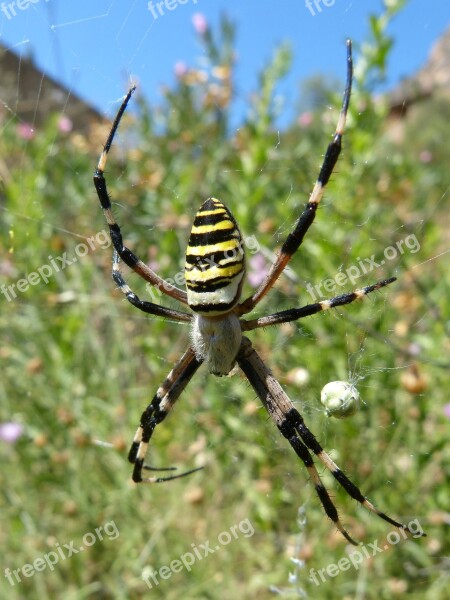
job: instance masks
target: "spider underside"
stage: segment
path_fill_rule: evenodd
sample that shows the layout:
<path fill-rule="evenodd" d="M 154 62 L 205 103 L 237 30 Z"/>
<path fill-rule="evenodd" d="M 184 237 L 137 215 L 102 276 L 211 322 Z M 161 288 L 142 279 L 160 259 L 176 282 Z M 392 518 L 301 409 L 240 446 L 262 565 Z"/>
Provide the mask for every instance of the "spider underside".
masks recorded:
<path fill-rule="evenodd" d="M 301 243 L 315 217 L 316 211 L 339 156 L 352 85 L 352 61 L 351 42 L 347 41 L 347 78 L 340 115 L 334 136 L 327 148 L 319 175 L 309 199 L 292 232 L 288 235 L 262 283 L 251 296 L 240 302 L 245 263 L 242 240 L 237 224 L 227 207 L 215 198 L 208 198 L 197 212 L 187 247 L 185 268 L 186 292 L 165 281 L 123 244 L 121 231 L 113 216 L 104 173 L 108 154 L 121 119 L 135 88 L 129 90 L 116 116 L 94 175 L 95 187 L 109 227 L 114 249 L 112 277 L 129 302 L 143 312 L 191 324 L 191 344 L 164 381 L 143 413 L 129 452 L 129 460 L 134 466 L 132 478 L 136 482 L 156 483 L 182 477 L 199 469 L 194 469 L 179 475 L 143 477 L 143 470 L 159 471 L 143 463 L 154 428 L 163 421 L 200 365 L 204 362 L 211 373 L 220 376 L 229 374 L 237 362 L 280 431 L 307 469 L 326 514 L 350 543 L 357 544 L 342 525 L 335 506 L 321 480 L 313 459 L 314 454 L 351 497 L 389 523 L 410 533 L 409 528 L 377 509 L 347 477 L 323 449 L 306 425 L 302 417 L 243 332 L 259 328 L 297 320 L 334 307 L 349 304 L 393 282 L 393 277 L 330 299 L 246 321 L 240 317 L 252 311 L 272 287 Z M 189 307 L 192 312 L 184 312 L 141 300 L 128 286 L 119 269 L 120 259 L 145 280 L 170 297 Z"/>

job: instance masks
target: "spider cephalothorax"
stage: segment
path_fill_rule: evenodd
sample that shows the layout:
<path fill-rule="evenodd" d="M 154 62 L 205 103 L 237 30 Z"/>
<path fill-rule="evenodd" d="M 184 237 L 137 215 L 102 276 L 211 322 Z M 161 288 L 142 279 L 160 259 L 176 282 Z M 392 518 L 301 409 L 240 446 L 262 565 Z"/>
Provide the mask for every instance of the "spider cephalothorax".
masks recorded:
<path fill-rule="evenodd" d="M 243 333 L 258 328 L 293 321 L 335 307 L 349 304 L 393 282 L 394 277 L 330 299 L 250 320 L 240 318 L 255 307 L 271 288 L 299 246 L 313 221 L 325 188 L 339 156 L 351 91 L 352 75 L 351 42 L 347 41 L 347 79 L 342 106 L 335 134 L 326 151 L 318 178 L 306 205 L 261 284 L 250 297 L 240 302 L 245 265 L 242 240 L 238 226 L 230 211 L 217 199 L 209 198 L 200 208 L 195 217 L 186 252 L 185 275 L 187 292 L 165 281 L 123 244 L 121 231 L 112 213 L 104 172 L 109 150 L 123 114 L 134 90 L 130 89 L 116 116 L 94 175 L 95 187 L 109 227 L 114 248 L 112 277 L 130 303 L 141 311 L 191 325 L 191 344 L 168 375 L 143 413 L 129 452 L 129 460 L 134 464 L 133 477 L 134 482 L 154 483 L 182 477 L 196 470 L 168 477 L 143 477 L 143 470 L 159 470 L 144 464 L 150 439 L 156 426 L 163 421 L 196 371 L 203 362 L 214 375 L 228 375 L 236 363 L 240 367 L 280 431 L 306 467 L 325 511 L 348 541 L 355 543 L 343 526 L 331 498 L 322 483 L 311 455 L 316 456 L 351 497 L 389 523 L 414 535 L 408 528 L 377 509 L 346 476 L 323 449 L 306 425 L 301 415 Z M 189 308 L 191 312 L 180 311 L 140 299 L 128 286 L 119 269 L 120 259 L 146 281 Z"/>

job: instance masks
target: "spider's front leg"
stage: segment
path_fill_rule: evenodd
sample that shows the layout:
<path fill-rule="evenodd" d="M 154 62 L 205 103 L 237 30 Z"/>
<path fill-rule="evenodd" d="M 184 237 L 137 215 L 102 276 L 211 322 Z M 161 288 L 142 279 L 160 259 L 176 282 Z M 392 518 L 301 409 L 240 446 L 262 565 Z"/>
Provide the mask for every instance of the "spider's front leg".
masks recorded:
<path fill-rule="evenodd" d="M 94 185 L 110 231 L 110 236 L 116 252 L 120 257 L 124 263 L 145 280 L 165 294 L 179 301 L 184 304 L 187 304 L 187 295 L 185 291 L 174 286 L 160 277 L 128 248 L 124 244 L 121 230 L 113 215 L 111 203 L 104 174 L 108 156 L 110 150 L 116 133 L 131 96 L 135 90 L 135 86 L 131 87 L 121 105 L 115 118 L 94 174 Z"/>
<path fill-rule="evenodd" d="M 279 254 L 271 266 L 263 281 L 252 295 L 239 304 L 239 314 L 243 315 L 251 311 L 270 290 L 302 243 L 305 236 L 313 222 L 320 202 L 341 152 L 342 142 L 351 93 L 353 66 L 351 41 L 347 39 L 347 79 L 339 118 L 334 136 L 327 148 L 319 174 L 307 204 L 297 221 L 294 229 L 287 237 L 282 246 Z"/>
<path fill-rule="evenodd" d="M 134 464 L 134 468 L 132 478 L 134 482 L 156 483 L 170 480 L 185 476 L 202 468 L 202 467 L 190 470 L 181 474 L 167 477 L 154 477 L 142 478 L 143 469 L 156 471 L 165 469 L 157 469 L 144 464 L 150 440 L 156 425 L 162 422 L 170 411 L 184 389 L 201 364 L 197 359 L 193 350 L 189 348 L 174 367 L 156 393 L 151 402 L 142 414 L 140 424 L 137 430 L 128 455 L 129 461 Z"/>

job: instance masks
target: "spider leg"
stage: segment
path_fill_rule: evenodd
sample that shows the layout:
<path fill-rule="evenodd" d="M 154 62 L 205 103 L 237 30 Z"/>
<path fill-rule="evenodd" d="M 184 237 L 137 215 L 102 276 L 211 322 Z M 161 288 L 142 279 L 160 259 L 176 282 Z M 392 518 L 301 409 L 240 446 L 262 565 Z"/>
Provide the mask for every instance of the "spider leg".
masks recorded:
<path fill-rule="evenodd" d="M 94 174 L 94 185 L 110 231 L 110 235 L 115 249 L 123 261 L 128 266 L 145 280 L 166 294 L 187 305 L 187 296 L 186 292 L 172 285 L 160 277 L 147 265 L 141 260 L 129 249 L 123 245 L 122 233 L 119 226 L 114 217 L 104 175 L 108 154 L 118 127 L 135 87 L 131 87 L 121 105 L 114 121 L 99 161 L 97 168 Z"/>
<path fill-rule="evenodd" d="M 133 306 L 146 313 L 166 318 L 173 321 L 190 323 L 192 320 L 192 315 L 184 312 L 172 309 L 150 302 L 141 300 L 131 289 L 125 281 L 120 271 L 119 263 L 120 259 L 118 254 L 114 249 L 113 260 L 112 277 L 122 292 Z"/>
<path fill-rule="evenodd" d="M 150 440 L 156 425 L 162 422 L 170 411 L 184 389 L 201 364 L 201 361 L 197 360 L 192 349 L 188 348 L 169 374 L 157 391 L 151 402 L 142 414 L 140 424 L 137 430 L 129 452 L 128 459 L 134 466 L 132 478 L 134 482 L 158 483 L 182 477 L 201 469 L 202 467 L 190 470 L 182 474 L 166 477 L 154 477 L 142 478 L 142 470 L 167 470 L 165 469 L 155 469 L 144 464 Z"/>
<path fill-rule="evenodd" d="M 310 455 L 309 451 L 313 452 L 325 466 L 348 494 L 372 512 L 391 524 L 414 535 L 408 527 L 394 520 L 379 510 L 369 501 L 365 498 L 357 486 L 350 481 L 323 449 L 312 433 L 306 426 L 302 417 L 252 346 L 250 341 L 244 337 L 237 359 L 239 365 L 253 387 L 282 434 L 289 442 L 308 470 L 320 500 L 326 513 L 349 542 L 356 544 L 349 535 L 341 523 L 336 509 L 325 488 L 321 482 L 320 477 Z"/>
<path fill-rule="evenodd" d="M 363 298 L 370 293 L 394 282 L 397 278 L 393 277 L 376 283 L 330 299 L 303 306 L 304 307 L 290 309 L 248 321 L 241 318 L 242 330 L 247 331 L 262 327 L 288 322 L 300 319 L 334 307 L 346 305 Z"/>
<path fill-rule="evenodd" d="M 308 202 L 297 222 L 294 231 L 289 234 L 282 246 L 280 252 L 260 286 L 254 293 L 239 305 L 238 310 L 239 314 L 244 314 L 249 312 L 254 308 L 273 286 L 293 255 L 297 251 L 314 219 L 317 209 L 341 151 L 342 140 L 351 92 L 353 66 L 351 41 L 347 39 L 347 78 L 340 115 L 334 136 L 326 151 L 320 172 Z"/>

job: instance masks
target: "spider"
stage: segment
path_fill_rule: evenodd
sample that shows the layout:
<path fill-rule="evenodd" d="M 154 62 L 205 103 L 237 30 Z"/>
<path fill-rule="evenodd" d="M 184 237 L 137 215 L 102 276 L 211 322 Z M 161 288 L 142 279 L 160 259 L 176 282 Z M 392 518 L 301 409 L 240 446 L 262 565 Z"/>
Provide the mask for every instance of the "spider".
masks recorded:
<path fill-rule="evenodd" d="M 214 198 L 206 199 L 196 214 L 187 246 L 185 265 L 186 292 L 164 280 L 124 245 L 120 228 L 113 215 L 104 173 L 109 151 L 120 122 L 136 86 L 130 88 L 117 113 L 94 175 L 94 183 L 109 229 L 114 248 L 112 277 L 129 302 L 141 311 L 178 322 L 189 323 L 191 327 L 190 345 L 168 375 L 143 413 L 128 455 L 129 461 L 134 464 L 132 478 L 134 482 L 158 483 L 187 475 L 198 469 L 167 477 L 143 477 L 143 470 L 161 471 L 144 463 L 150 440 L 156 426 L 164 420 L 201 364 L 205 363 L 210 373 L 217 376 L 227 376 L 237 364 L 247 378 L 278 428 L 306 467 L 325 512 L 349 543 L 356 544 L 342 524 L 335 506 L 321 480 L 313 459 L 313 454 L 321 461 L 350 497 L 389 523 L 410 533 L 410 529 L 377 509 L 331 459 L 306 425 L 303 418 L 243 332 L 300 319 L 331 308 L 349 304 L 395 281 L 393 277 L 330 299 L 249 320 L 241 318 L 252 310 L 270 290 L 299 246 L 312 223 L 325 189 L 339 156 L 352 85 L 352 47 L 347 40 L 347 78 L 340 115 L 334 136 L 327 148 L 319 175 L 309 199 L 292 232 L 288 235 L 262 283 L 250 297 L 240 301 L 245 265 L 242 237 L 237 224 L 229 209 L 220 201 Z M 190 313 L 168 308 L 139 298 L 126 283 L 119 269 L 120 260 L 146 281 L 170 297 L 189 307 Z"/>

